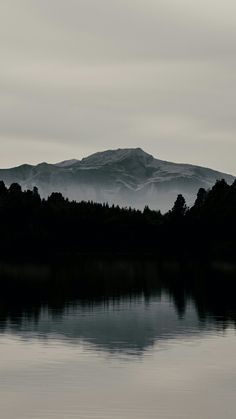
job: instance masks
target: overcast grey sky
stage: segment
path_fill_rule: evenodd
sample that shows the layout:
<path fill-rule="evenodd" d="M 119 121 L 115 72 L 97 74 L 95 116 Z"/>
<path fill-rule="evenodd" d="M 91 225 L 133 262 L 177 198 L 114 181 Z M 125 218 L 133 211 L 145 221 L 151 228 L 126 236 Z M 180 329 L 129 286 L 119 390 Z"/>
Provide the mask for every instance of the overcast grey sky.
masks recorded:
<path fill-rule="evenodd" d="M 0 1 L 0 51 L 1 55 L 0 76 L 0 167 L 8 167 L 26 162 L 35 163 L 42 161 L 54 162 L 70 158 L 80 158 L 99 150 L 122 147 L 141 147 L 157 157 L 173 161 L 196 163 L 236 174 L 236 0 L 19 0 Z"/>

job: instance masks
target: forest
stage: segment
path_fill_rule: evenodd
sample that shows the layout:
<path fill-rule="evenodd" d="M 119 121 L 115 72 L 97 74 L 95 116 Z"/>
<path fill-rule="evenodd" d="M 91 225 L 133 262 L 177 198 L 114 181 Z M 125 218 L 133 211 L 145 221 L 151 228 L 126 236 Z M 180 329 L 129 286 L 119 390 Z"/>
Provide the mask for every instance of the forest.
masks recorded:
<path fill-rule="evenodd" d="M 19 184 L 14 183 L 8 187 L 1 180 L 0 185 L 0 259 L 39 259 L 61 258 L 69 255 L 97 253 L 154 255 L 158 258 L 176 257 L 185 259 L 189 257 L 203 258 L 218 258 L 234 260 L 236 247 L 236 181 L 230 186 L 223 179 L 218 181 L 211 189 L 207 190 L 201 188 L 192 207 L 187 207 L 185 199 L 182 195 L 178 195 L 172 209 L 163 215 L 159 210 L 151 210 L 147 205 L 143 211 L 131 208 L 122 208 L 118 206 L 91 202 L 80 202 L 70 201 L 57 192 L 52 193 L 47 199 L 41 199 L 37 187 L 30 190 L 23 190 Z"/>

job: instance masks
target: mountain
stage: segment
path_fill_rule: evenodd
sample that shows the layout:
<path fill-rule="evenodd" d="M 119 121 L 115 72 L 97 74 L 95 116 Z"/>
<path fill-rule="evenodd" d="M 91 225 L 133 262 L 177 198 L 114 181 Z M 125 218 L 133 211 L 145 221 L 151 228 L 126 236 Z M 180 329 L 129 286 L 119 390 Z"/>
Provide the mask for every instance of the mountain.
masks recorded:
<path fill-rule="evenodd" d="M 0 169 L 0 180 L 4 181 L 8 187 L 13 182 L 19 182 L 23 188 L 30 188 L 37 186 L 42 196 L 46 196 L 55 191 L 62 192 L 64 196 L 78 201 L 83 200 L 90 200 L 140 208 L 147 204 L 152 208 L 165 211 L 172 206 L 178 193 L 182 193 L 190 205 L 194 200 L 199 187 L 210 188 L 217 179 L 224 179 L 230 184 L 235 180 L 233 176 L 206 168 L 187 164 L 178 164 L 157 159 L 139 148 L 134 149 L 124 149 L 110 150 L 93 154 L 81 160 L 74 159 L 54 164 L 42 163 L 35 166 L 25 164 L 15 168 L 5 169 Z"/>
<path fill-rule="evenodd" d="M 62 167 L 69 167 L 77 163 L 78 162 L 80 161 L 76 159 L 70 159 L 72 160 L 67 160 L 60 162 L 56 164 L 55 165 L 55 166 Z"/>

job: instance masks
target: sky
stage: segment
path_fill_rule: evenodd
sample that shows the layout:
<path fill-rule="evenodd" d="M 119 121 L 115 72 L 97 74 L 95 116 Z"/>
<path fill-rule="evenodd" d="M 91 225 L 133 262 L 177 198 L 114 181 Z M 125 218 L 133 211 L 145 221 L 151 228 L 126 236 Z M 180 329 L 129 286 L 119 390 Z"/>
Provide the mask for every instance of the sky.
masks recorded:
<path fill-rule="evenodd" d="M 35 164 L 42 161 L 55 162 L 72 158 L 81 158 L 97 151 L 119 148 L 140 147 L 157 158 L 173 161 L 197 164 L 236 174 L 236 0 L 25 0 L 9 0 L 0 2 L 0 168 L 27 163 Z"/>

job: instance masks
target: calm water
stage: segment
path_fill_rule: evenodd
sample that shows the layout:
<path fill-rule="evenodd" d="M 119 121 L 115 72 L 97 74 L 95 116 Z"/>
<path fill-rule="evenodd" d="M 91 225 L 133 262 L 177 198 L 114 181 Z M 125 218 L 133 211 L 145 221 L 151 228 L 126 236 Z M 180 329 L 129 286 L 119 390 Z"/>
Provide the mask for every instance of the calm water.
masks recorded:
<path fill-rule="evenodd" d="M 129 419 L 170 418 L 177 419 L 236 419 L 236 343 L 234 298 L 219 307 L 217 302 L 202 301 L 198 294 L 182 289 L 180 293 L 178 287 L 173 291 L 166 287 L 160 286 L 158 290 L 133 292 L 118 297 L 88 300 L 61 300 L 50 304 L 46 301 L 28 305 L 5 301 L 1 303 L 0 320 L 0 417 L 4 419 L 70 419 L 74 418 Z"/>

